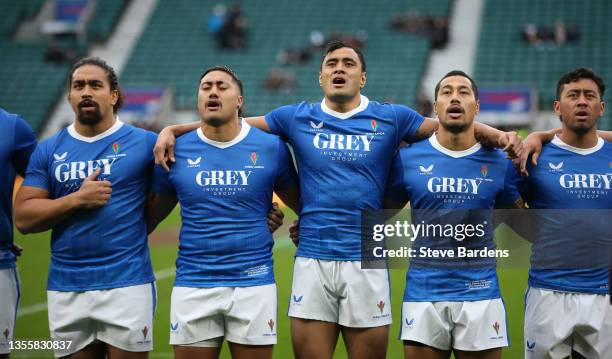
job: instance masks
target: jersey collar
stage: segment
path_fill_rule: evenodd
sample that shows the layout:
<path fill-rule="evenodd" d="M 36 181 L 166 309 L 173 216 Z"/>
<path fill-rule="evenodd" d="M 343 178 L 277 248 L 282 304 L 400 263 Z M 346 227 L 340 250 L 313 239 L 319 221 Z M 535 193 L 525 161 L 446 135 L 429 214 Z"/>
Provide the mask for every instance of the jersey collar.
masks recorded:
<path fill-rule="evenodd" d="M 571 152 L 582 155 L 588 155 L 598 151 L 602 148 L 604 144 L 604 140 L 600 137 L 598 137 L 597 143 L 594 147 L 590 148 L 578 148 L 570 145 L 561 140 L 556 134 L 551 143 L 560 148 L 564 149 Z"/>
<path fill-rule="evenodd" d="M 109 136 L 113 134 L 119 130 L 123 125 L 123 121 L 122 123 L 117 116 L 114 123 L 110 128 L 103 132 L 95 136 L 91 137 L 87 137 L 80 134 L 76 131 L 74 123 L 68 126 L 67 130 L 69 135 L 78 140 L 80 140 L 88 143 L 92 143 Z"/>
<path fill-rule="evenodd" d="M 369 99 L 363 95 L 360 95 L 360 104 L 354 109 L 348 112 L 344 113 L 339 112 L 332 110 L 327 106 L 325 102 L 325 97 L 321 102 L 321 110 L 325 113 L 337 118 L 342 119 L 347 119 L 360 112 L 366 109 L 369 103 Z"/>
<path fill-rule="evenodd" d="M 468 156 L 475 153 L 483 147 L 478 142 L 471 147 L 465 150 L 459 151 L 452 150 L 448 149 L 440 144 L 437 139 L 436 134 L 433 134 L 429 139 L 430 144 L 437 150 L 451 157 L 455 158 L 459 158 Z"/>
<path fill-rule="evenodd" d="M 248 134 L 251 127 L 242 117 L 241 122 L 241 129 L 238 135 L 233 139 L 229 141 L 225 142 L 221 142 L 210 139 L 206 137 L 200 126 L 197 130 L 197 134 L 200 139 L 204 142 L 210 145 L 218 148 L 223 149 L 227 148 L 236 144 L 243 140 Z"/>

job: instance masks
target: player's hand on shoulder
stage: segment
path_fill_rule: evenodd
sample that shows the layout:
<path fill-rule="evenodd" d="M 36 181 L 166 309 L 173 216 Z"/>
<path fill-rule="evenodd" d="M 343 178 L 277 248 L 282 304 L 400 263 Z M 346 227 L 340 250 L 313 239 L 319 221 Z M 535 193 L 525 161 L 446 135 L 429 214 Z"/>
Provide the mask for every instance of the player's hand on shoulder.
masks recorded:
<path fill-rule="evenodd" d="M 176 140 L 175 136 L 171 127 L 166 127 L 159 133 L 154 149 L 155 163 L 161 166 L 167 171 L 169 171 L 168 161 L 175 162 L 174 151 Z"/>
<path fill-rule="evenodd" d="M 499 144 L 505 153 L 506 152 L 508 158 L 511 159 L 519 158 L 523 151 L 524 147 L 523 143 L 521 139 L 516 132 L 512 131 L 505 132 L 499 139 Z"/>
<path fill-rule="evenodd" d="M 295 220 L 294 220 L 289 229 L 289 234 L 292 241 L 296 247 L 298 246 L 299 242 L 299 219 Z"/>
<path fill-rule="evenodd" d="M 540 137 L 537 133 L 533 133 L 528 135 L 524 142 L 523 151 L 520 157 L 520 168 L 522 176 L 528 176 L 527 165 L 530 156 L 531 158 L 531 162 L 533 166 L 537 166 L 537 161 L 542 150 L 542 141 Z"/>
<path fill-rule="evenodd" d="M 280 209 L 278 203 L 274 202 L 273 202 L 271 210 L 268 212 L 267 221 L 268 227 L 271 233 L 274 233 L 283 223 L 284 214 Z"/>
<path fill-rule="evenodd" d="M 110 199 L 112 191 L 111 182 L 107 180 L 96 180 L 101 171 L 102 170 L 98 169 L 88 176 L 83 182 L 79 190 L 75 194 L 78 200 L 78 207 L 86 209 L 94 209 L 105 205 Z"/>
<path fill-rule="evenodd" d="M 23 247 L 22 247 L 16 243 L 13 243 L 11 248 L 11 252 L 16 256 L 18 257 L 22 255 L 23 249 Z"/>

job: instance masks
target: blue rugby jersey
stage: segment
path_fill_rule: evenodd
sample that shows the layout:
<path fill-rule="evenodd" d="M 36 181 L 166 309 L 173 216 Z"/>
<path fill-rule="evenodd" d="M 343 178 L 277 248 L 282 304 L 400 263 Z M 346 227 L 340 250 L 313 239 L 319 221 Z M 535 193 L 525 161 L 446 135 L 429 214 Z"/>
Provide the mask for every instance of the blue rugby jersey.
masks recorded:
<path fill-rule="evenodd" d="M 178 138 L 175 147 L 176 162 L 167 174 L 161 167 L 156 167 L 153 189 L 156 193 L 176 196 L 180 203 L 182 220 L 175 286 L 185 287 L 254 286 L 274 283 L 272 252 L 273 239 L 267 225 L 267 214 L 271 208 L 273 191 L 297 187 L 298 181 L 288 148 L 280 138 L 252 127 L 243 121 L 240 133 L 236 139 L 228 142 L 217 142 L 206 138 L 200 128 Z"/>
<path fill-rule="evenodd" d="M 361 96 L 360 106 L 348 113 L 338 113 L 328 108 L 324 102 L 310 104 L 305 102 L 277 108 L 264 117 L 272 133 L 279 135 L 291 143 L 297 162 L 302 202 L 300 217 L 300 240 L 296 256 L 328 260 L 361 261 L 361 211 L 382 208 L 382 198 L 393 155 L 402 140 L 412 141 L 425 118 L 406 106 L 369 101 L 365 96 Z"/>
<path fill-rule="evenodd" d="M 99 180 L 110 180 L 112 188 L 112 194 L 108 203 L 97 209 L 76 211 L 53 228 L 51 242 L 51 261 L 48 279 L 48 289 L 60 291 L 81 291 L 116 288 L 147 283 L 154 280 L 147 242 L 147 232 L 144 210 L 154 165 L 153 148 L 157 137 L 154 133 L 133 127 L 117 120 L 109 130 L 94 137 L 85 137 L 78 134 L 72 125 L 44 141 L 38 146 L 31 158 L 23 185 L 37 187 L 48 191 L 50 199 L 60 198 L 78 190 L 87 176 L 100 167 Z"/>

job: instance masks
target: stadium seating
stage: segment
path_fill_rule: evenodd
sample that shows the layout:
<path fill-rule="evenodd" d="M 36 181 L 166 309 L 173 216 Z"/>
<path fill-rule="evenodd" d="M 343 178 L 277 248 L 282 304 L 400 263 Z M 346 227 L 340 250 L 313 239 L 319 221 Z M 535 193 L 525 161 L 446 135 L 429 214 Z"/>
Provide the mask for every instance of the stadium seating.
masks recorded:
<path fill-rule="evenodd" d="M 528 84 L 538 89 L 540 109 L 550 109 L 555 97 L 556 83 L 561 74 L 573 68 L 581 66 L 590 67 L 606 80 L 612 82 L 612 68 L 609 61 L 612 57 L 612 45 L 610 47 L 612 2 L 605 0 L 594 0 L 583 2 L 564 0 L 516 0 L 512 1 L 490 0 L 486 2 L 481 31 L 476 65 L 475 78 L 481 86 L 485 84 L 497 85 L 518 84 Z M 567 44 L 562 47 L 537 48 L 521 39 L 521 33 L 526 23 L 532 23 L 537 26 L 547 26 L 553 29 L 556 19 L 561 19 L 567 26 L 576 25 L 580 32 L 580 40 L 574 44 Z M 608 111 L 600 125 L 601 128 L 612 129 L 612 111 Z"/>
<path fill-rule="evenodd" d="M 102 1 L 97 1 L 93 16 L 94 20 L 89 22 L 87 26 L 87 36 L 89 40 L 98 41 L 103 41 L 107 40 L 126 5 L 127 0 L 104 0 Z"/>
<path fill-rule="evenodd" d="M 13 36 L 22 21 L 32 19 L 38 12 L 46 0 L 22 0 L 18 1 L 0 1 L 0 11 L 3 15 L 3 20 L 0 27 L 0 77 L 3 81 L 3 85 L 0 89 L 0 106 L 8 111 L 21 114 L 29 123 L 35 131 L 40 131 L 62 91 L 66 85 L 66 77 L 70 69 L 70 64 L 52 64 L 44 61 L 45 56 L 49 42 L 43 38 L 32 43 L 23 43 L 14 41 Z M 89 35 L 94 34 L 102 39 L 107 38 L 110 34 L 124 6 L 125 0 L 105 0 L 96 2 L 97 7 L 88 28 Z M 64 49 L 76 46 L 81 54 L 86 53 L 87 43 L 77 43 L 75 39 L 58 39 L 59 46 Z"/>
<path fill-rule="evenodd" d="M 369 2 L 315 0 L 299 5 L 293 2 L 279 1 L 249 1 L 240 3 L 247 22 L 248 39 L 246 51 L 220 51 L 216 47 L 214 38 L 207 32 L 206 21 L 215 3 L 192 0 L 160 0 L 145 31 L 142 35 L 122 75 L 121 81 L 126 86 L 168 86 L 175 90 L 175 105 L 181 109 L 195 109 L 198 80 L 204 68 L 217 64 L 226 64 L 233 68 L 244 82 L 245 112 L 252 115 L 264 114 L 278 106 L 303 100 L 318 101 L 323 97 L 318 85 L 319 53 L 308 64 L 290 66 L 296 75 L 298 87 L 293 93 L 271 93 L 263 89 L 264 80 L 270 69 L 278 66 L 276 56 L 280 49 L 302 47 L 309 44 L 309 35 L 312 30 L 318 30 L 327 35 L 332 31 L 351 34 L 361 30 L 366 31 L 368 35 L 365 53 L 369 78 L 364 93 L 371 98 L 380 101 L 392 99 L 400 103 L 413 105 L 429 51 L 429 43 L 420 37 L 394 33 L 388 27 L 393 14 L 397 12 L 405 13 L 412 8 L 425 14 L 447 15 L 451 1 L 414 0 L 403 2 L 388 0 Z"/>

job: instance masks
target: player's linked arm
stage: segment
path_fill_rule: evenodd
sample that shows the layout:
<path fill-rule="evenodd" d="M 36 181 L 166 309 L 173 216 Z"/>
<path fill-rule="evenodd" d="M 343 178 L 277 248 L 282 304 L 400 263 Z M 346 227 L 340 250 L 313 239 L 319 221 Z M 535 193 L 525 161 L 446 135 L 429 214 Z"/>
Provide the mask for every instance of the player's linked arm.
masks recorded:
<path fill-rule="evenodd" d="M 385 216 L 385 220 L 392 218 L 400 212 L 408 203 L 408 201 L 401 201 L 397 199 L 387 195 L 386 194 L 383 203 L 383 207 Z"/>
<path fill-rule="evenodd" d="M 148 195 L 145 213 L 147 224 L 147 233 L 149 234 L 153 232 L 159 223 L 169 215 L 175 207 L 178 201 L 176 196 L 172 195 L 166 195 L 152 192 Z"/>
<path fill-rule="evenodd" d="M 507 132 L 502 131 L 481 123 L 475 122 L 474 125 L 476 139 L 483 145 L 495 148 L 500 148 L 507 153 L 508 158 L 512 159 L 520 157 L 523 147 L 522 142 L 517 133 L 513 131 Z M 417 139 L 422 139 L 427 138 L 437 131 L 439 124 L 438 119 L 430 118 L 426 117 L 424 122 L 422 123 L 417 132 Z"/>
<path fill-rule="evenodd" d="M 275 192 L 282 201 L 291 209 L 292 209 L 295 214 L 299 215 L 300 211 L 300 194 L 299 187 L 294 187 L 281 190 L 276 190 Z"/>
<path fill-rule="evenodd" d="M 502 216 L 505 224 L 527 241 L 533 242 L 534 231 L 533 220 L 532 222 L 533 216 L 529 214 L 525 202 L 521 196 L 512 205 L 504 206 L 496 206 L 495 209 L 521 210 L 519 211 L 509 212 Z M 499 223 L 496 223 L 495 226 L 496 228 Z"/>
<path fill-rule="evenodd" d="M 176 138 L 184 134 L 197 129 L 201 126 L 201 121 L 191 122 L 192 123 L 171 125 L 166 127 L 159 133 L 154 149 L 155 163 L 169 172 L 168 161 L 175 162 L 174 153 L 174 149 Z M 262 116 L 245 118 L 245 119 L 251 126 L 256 127 L 266 132 L 270 132 L 270 129 L 263 115 Z"/>
<path fill-rule="evenodd" d="M 536 131 L 528 135 L 524 142 L 524 149 L 520 157 L 520 166 L 521 172 L 524 176 L 528 176 L 527 166 L 527 162 L 530 156 L 531 156 L 532 165 L 537 166 L 537 160 L 542 150 L 542 145 L 553 140 L 554 136 L 562 132 L 560 127 L 546 131 Z M 612 142 L 612 131 L 604 131 L 598 130 L 597 135 L 606 141 Z"/>
<path fill-rule="evenodd" d="M 95 209 L 105 205 L 110 198 L 112 192 L 111 183 L 108 181 L 96 181 L 101 169 L 98 169 L 84 180 L 79 190 L 65 196 L 51 200 L 48 191 L 37 187 L 29 186 L 22 186 L 19 191 L 15 200 L 14 215 L 15 225 L 22 234 L 46 231 L 50 229 L 71 215 L 74 211 L 79 210 Z"/>

